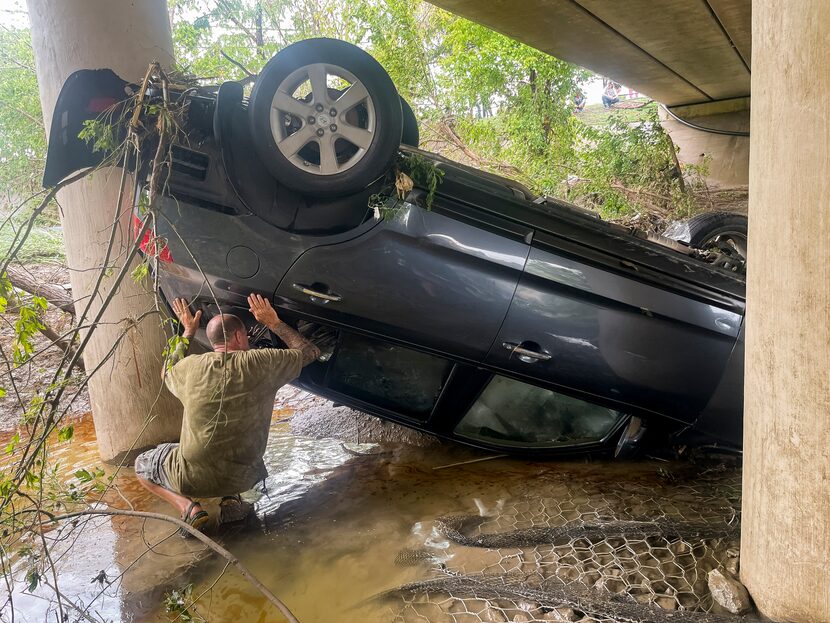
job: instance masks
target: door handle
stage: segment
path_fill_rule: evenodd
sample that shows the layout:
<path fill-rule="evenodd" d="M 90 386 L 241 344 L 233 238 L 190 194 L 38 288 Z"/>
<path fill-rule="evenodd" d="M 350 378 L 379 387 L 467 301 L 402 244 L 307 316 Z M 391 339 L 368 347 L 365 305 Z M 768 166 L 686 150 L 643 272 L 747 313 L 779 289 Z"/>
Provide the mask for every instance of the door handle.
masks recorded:
<path fill-rule="evenodd" d="M 552 355 L 527 349 L 518 344 L 509 342 L 503 342 L 503 347 L 512 353 L 517 355 L 520 360 L 527 363 L 533 363 L 537 361 L 547 361 L 552 359 Z"/>
<path fill-rule="evenodd" d="M 314 290 L 302 284 L 295 283 L 291 286 L 296 290 L 313 298 L 320 299 L 327 302 L 338 302 L 343 299 L 340 295 L 325 293 Z"/>

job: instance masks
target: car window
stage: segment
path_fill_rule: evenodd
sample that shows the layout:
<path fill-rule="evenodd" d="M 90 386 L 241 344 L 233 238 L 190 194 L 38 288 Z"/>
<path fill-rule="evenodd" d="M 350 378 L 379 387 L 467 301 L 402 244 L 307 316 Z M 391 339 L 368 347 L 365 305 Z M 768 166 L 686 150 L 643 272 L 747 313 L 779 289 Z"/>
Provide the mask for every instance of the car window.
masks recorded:
<path fill-rule="evenodd" d="M 624 416 L 619 412 L 545 389 L 504 377 L 494 376 L 456 428 L 454 433 L 467 438 L 508 445 L 535 447 L 565 446 L 600 441 L 615 427 Z"/>
<path fill-rule="evenodd" d="M 449 373 L 452 364 L 446 360 L 423 353 L 377 340 L 351 334 L 343 334 L 328 373 L 327 384 L 330 388 L 358 399 L 414 418 L 425 419 L 429 416 Z"/>

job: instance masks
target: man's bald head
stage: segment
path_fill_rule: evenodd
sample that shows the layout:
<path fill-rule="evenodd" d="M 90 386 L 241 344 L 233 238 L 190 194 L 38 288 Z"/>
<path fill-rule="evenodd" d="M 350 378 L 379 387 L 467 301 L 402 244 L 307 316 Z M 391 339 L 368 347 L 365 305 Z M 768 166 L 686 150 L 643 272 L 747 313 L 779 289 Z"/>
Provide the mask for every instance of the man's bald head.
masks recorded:
<path fill-rule="evenodd" d="M 231 314 L 219 314 L 211 319 L 208 323 L 206 329 L 207 336 L 211 344 L 215 350 L 246 350 L 248 346 L 246 327 L 240 318 Z"/>

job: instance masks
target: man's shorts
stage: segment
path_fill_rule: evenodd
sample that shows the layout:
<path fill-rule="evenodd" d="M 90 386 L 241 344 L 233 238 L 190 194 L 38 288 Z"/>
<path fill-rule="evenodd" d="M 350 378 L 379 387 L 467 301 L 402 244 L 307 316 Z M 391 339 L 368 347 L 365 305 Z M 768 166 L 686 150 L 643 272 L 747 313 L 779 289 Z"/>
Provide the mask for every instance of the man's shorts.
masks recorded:
<path fill-rule="evenodd" d="M 168 490 L 178 493 L 176 489 L 172 484 L 164 467 L 165 460 L 172 450 L 178 447 L 179 443 L 163 443 L 156 447 L 142 453 L 136 458 L 134 467 L 136 475 L 152 482 Z"/>

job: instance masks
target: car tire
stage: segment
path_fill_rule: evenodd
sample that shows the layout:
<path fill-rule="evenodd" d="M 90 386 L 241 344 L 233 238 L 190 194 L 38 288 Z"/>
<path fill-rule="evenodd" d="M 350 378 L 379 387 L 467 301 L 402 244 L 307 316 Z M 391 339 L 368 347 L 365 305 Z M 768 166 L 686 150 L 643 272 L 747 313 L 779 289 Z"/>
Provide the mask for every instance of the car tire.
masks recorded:
<path fill-rule="evenodd" d="M 704 249 L 715 243 L 720 238 L 733 239 L 745 259 L 748 227 L 748 220 L 745 215 L 726 212 L 711 212 L 697 215 L 687 220 L 674 223 L 664 232 L 665 237 L 684 242 L 693 248 Z"/>
<path fill-rule="evenodd" d="M 401 142 L 402 144 L 417 148 L 419 145 L 419 128 L 417 119 L 409 103 L 401 96 L 400 98 L 403 120 L 403 128 Z"/>
<path fill-rule="evenodd" d="M 300 41 L 281 50 L 265 66 L 255 82 L 250 98 L 248 115 L 255 149 L 265 165 L 279 183 L 306 195 L 328 197 L 359 191 L 384 174 L 391 166 L 401 142 L 403 119 L 400 98 L 392 81 L 381 65 L 367 53 L 354 45 L 334 39 L 319 38 Z M 349 85 L 344 91 L 329 86 L 329 76 L 335 76 Z M 304 88 L 307 92 L 301 99 Z"/>

